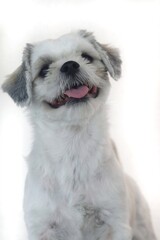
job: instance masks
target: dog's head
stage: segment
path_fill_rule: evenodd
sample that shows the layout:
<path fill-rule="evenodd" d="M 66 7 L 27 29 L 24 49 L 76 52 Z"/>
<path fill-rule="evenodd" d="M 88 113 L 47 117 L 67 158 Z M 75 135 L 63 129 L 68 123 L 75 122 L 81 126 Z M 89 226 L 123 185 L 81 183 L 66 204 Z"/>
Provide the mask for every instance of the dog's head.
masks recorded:
<path fill-rule="evenodd" d="M 82 30 L 78 32 L 65 35 L 55 40 L 47 40 L 32 45 L 28 43 L 23 54 L 23 60 L 21 65 L 14 73 L 10 75 L 6 82 L 2 86 L 3 90 L 9 94 L 18 105 L 23 106 L 28 106 L 33 110 L 44 116 L 44 114 L 54 120 L 62 120 L 70 121 L 76 119 L 80 119 L 87 118 L 93 114 L 105 101 L 109 91 L 109 83 L 108 74 L 115 79 L 119 79 L 121 72 L 121 61 L 117 50 L 101 44 L 97 42 L 92 34 Z"/>

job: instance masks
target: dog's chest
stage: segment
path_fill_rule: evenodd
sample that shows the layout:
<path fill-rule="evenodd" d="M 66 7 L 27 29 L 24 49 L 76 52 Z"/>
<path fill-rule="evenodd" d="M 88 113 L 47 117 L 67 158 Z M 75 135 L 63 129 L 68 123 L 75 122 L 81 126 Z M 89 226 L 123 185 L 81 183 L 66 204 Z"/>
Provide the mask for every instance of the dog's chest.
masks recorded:
<path fill-rule="evenodd" d="M 38 168 L 42 171 L 39 175 L 41 179 L 43 187 L 52 195 L 56 198 L 66 199 L 68 201 L 78 202 L 87 197 L 91 194 L 92 187 L 101 175 L 102 166 L 101 165 L 102 159 L 104 159 L 102 146 L 98 144 L 96 140 L 92 138 L 92 135 L 86 132 L 69 134 L 66 132 L 55 134 L 52 136 L 52 140 L 47 141 L 47 144 L 43 143 L 43 147 L 37 146 L 40 150 L 40 151 L 35 150 L 37 156 L 36 156 Z"/>
<path fill-rule="evenodd" d="M 79 148 L 73 145 L 72 150 L 69 148 L 64 151 L 61 151 L 62 155 L 57 157 L 57 161 L 54 162 L 53 165 L 48 164 L 48 172 L 46 169 L 46 173 L 43 180 L 46 188 L 47 188 L 51 191 L 59 192 L 61 194 L 67 195 L 76 193 L 79 192 L 79 194 L 83 193 L 88 185 L 91 181 L 91 179 L 93 180 L 97 173 L 98 169 L 97 162 L 97 158 L 99 158 L 99 154 L 95 154 L 98 156 L 93 156 L 91 152 L 92 152 L 92 149 L 87 149 L 87 146 L 83 147 L 82 149 L 80 145 Z"/>

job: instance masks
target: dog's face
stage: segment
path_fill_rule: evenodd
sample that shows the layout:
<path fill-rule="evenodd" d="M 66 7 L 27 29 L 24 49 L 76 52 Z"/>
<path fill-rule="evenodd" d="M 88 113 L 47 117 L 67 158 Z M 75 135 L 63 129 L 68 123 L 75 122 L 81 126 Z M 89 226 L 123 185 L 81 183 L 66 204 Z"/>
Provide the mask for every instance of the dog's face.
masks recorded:
<path fill-rule="evenodd" d="M 9 93 L 16 103 L 22 106 L 28 105 L 33 110 L 54 120 L 59 120 L 70 121 L 86 119 L 96 112 L 105 101 L 109 91 L 109 86 L 108 73 L 114 78 L 116 79 L 120 77 L 121 69 L 121 61 L 116 50 L 112 49 L 100 44 L 94 39 L 93 35 L 84 31 L 80 31 L 78 32 L 65 35 L 58 39 L 54 40 L 48 40 L 31 45 L 27 45 L 24 51 L 22 64 L 9 78 L 3 85 L 3 90 Z"/>

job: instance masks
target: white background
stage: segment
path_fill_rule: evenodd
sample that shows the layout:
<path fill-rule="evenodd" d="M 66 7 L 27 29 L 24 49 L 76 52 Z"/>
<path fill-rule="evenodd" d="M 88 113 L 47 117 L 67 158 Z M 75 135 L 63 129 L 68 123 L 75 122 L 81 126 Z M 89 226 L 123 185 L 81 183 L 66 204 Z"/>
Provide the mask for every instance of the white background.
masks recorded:
<path fill-rule="evenodd" d="M 111 133 L 117 145 L 123 165 L 126 171 L 136 179 L 150 206 L 155 229 L 159 240 L 160 240 L 160 7 L 160 1 L 152 0 L 58 0 L 25 0 L 6 0 L 1 2 L 0 17 L 0 84 L 4 81 L 6 75 L 12 72 L 21 62 L 22 52 L 26 42 L 32 42 L 42 40 L 48 38 L 55 38 L 69 31 L 79 29 L 87 29 L 94 32 L 98 40 L 103 43 L 109 43 L 114 46 L 120 48 L 123 61 L 123 76 L 119 82 L 112 81 L 112 89 L 109 100 L 110 112 L 108 115 L 111 129 Z M 5 240 L 25 240 L 25 230 L 23 219 L 22 202 L 23 196 L 24 180 L 26 172 L 24 157 L 28 153 L 30 146 L 30 139 L 31 133 L 23 110 L 17 107 L 7 95 L 0 91 L 0 239 Z"/>

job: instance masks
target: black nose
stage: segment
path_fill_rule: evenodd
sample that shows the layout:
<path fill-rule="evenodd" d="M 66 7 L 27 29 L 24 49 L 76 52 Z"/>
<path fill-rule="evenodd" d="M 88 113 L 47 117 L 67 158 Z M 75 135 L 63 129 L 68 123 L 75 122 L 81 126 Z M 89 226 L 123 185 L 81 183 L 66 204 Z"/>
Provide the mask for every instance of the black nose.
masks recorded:
<path fill-rule="evenodd" d="M 77 62 L 73 61 L 68 61 L 64 63 L 61 68 L 60 71 L 63 73 L 70 75 L 74 74 L 78 72 L 80 66 Z"/>

